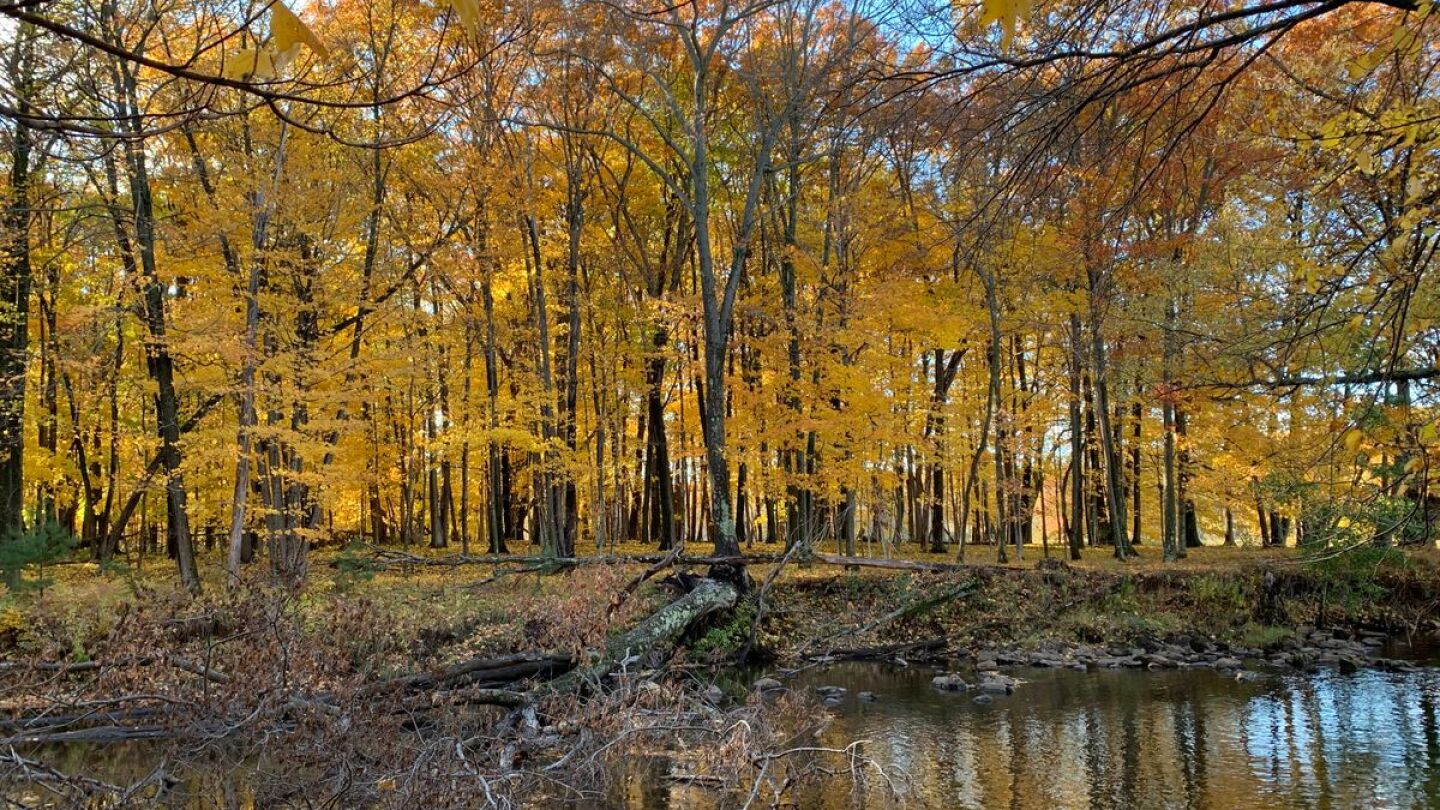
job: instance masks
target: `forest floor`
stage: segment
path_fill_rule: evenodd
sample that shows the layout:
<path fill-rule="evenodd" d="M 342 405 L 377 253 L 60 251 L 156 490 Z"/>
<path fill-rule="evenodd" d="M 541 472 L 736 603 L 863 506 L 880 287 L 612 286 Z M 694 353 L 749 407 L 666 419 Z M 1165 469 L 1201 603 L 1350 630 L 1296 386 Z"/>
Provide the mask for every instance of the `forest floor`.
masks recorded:
<path fill-rule="evenodd" d="M 1202 547 L 1175 564 L 1161 561 L 1158 548 L 1146 545 L 1124 563 L 1102 549 L 1086 549 L 1082 561 L 1061 561 L 1060 550 L 1027 547 L 1024 559 L 998 565 L 993 547 L 970 547 L 962 569 L 932 572 L 788 562 L 767 587 L 759 647 L 781 659 L 822 652 L 826 646 L 850 648 L 943 638 L 951 650 L 985 644 L 1024 646 L 1054 641 L 1125 642 L 1140 638 L 1196 632 L 1235 643 L 1278 638 L 1298 626 L 1329 624 L 1365 626 L 1400 633 L 1423 629 L 1440 614 L 1440 549 L 1421 549 L 1310 557 L 1293 548 Z M 369 565 L 363 552 L 313 551 L 310 577 L 296 604 L 308 627 L 331 628 L 357 610 L 383 632 L 363 632 L 366 665 L 379 671 L 431 666 L 453 657 L 518 649 L 585 649 L 664 602 L 667 594 L 651 580 L 620 611 L 612 607 L 616 594 L 648 566 L 629 562 L 594 564 L 559 572 L 478 563 Z M 167 559 L 154 557 L 105 574 L 89 562 L 56 566 L 42 572 L 49 586 L 24 594 L 0 593 L 0 656 L 11 646 L 79 660 L 138 604 L 185 606 Z M 717 661 L 744 641 L 740 629 L 754 614 L 742 607 L 732 628 L 715 628 L 690 649 Z M 219 558 L 200 560 L 209 596 L 184 609 L 200 613 L 224 597 Z M 931 554 L 907 547 L 895 560 L 954 564 L 954 554 Z M 1280 578 L 1279 604 L 1267 606 L 1261 592 L 1266 571 Z M 605 551 L 620 557 L 656 553 L 650 546 L 622 545 Z M 770 579 L 776 563 L 758 563 L 748 569 L 756 584 Z M 441 562 L 455 551 L 416 549 L 415 557 Z M 747 551 L 759 555 L 776 551 L 759 543 Z"/>
<path fill-rule="evenodd" d="M 967 566 L 914 570 L 768 561 L 750 565 L 750 598 L 691 627 L 674 654 L 642 657 L 578 694 L 523 679 L 497 689 L 471 679 L 436 684 L 468 661 L 565 660 L 582 669 L 620 635 L 673 603 L 687 579 L 653 563 L 598 561 L 560 569 L 517 559 L 501 566 L 441 550 L 394 557 L 363 549 L 315 551 L 307 584 L 298 594 L 257 584 L 228 594 L 219 578 L 220 559 L 205 555 L 206 595 L 194 600 L 179 590 L 163 556 L 102 572 L 85 562 L 38 571 L 48 585 L 0 595 L 0 748 L 21 759 L 0 760 L 0 796 L 8 773 L 41 774 L 70 791 L 155 796 L 167 785 L 149 770 L 95 784 L 25 757 L 30 741 L 155 739 L 172 771 L 198 756 L 224 756 L 269 776 L 255 796 L 278 803 L 297 790 L 334 796 L 345 806 L 460 806 L 500 789 L 519 803 L 552 799 L 556 790 L 602 791 L 617 759 L 671 746 L 683 732 L 693 778 L 744 794 L 763 782 L 777 791 L 829 768 L 790 756 L 820 716 L 813 694 L 761 698 L 752 678 L 850 657 L 935 661 L 949 670 L 990 674 L 990 665 L 1105 666 L 1405 666 L 1380 654 L 1380 635 L 1432 637 L 1440 627 L 1440 554 L 1432 549 L 1309 557 L 1293 549 L 1202 547 L 1179 564 L 1162 564 L 1155 547 L 1122 564 L 1098 548 L 1071 564 L 1027 548 L 1024 561 L 996 566 L 993 548 L 971 548 Z M 752 768 L 705 770 L 738 748 L 747 752 Z M 953 564 L 952 555 L 911 554 L 904 560 Z M 654 556 L 653 548 L 621 547 L 607 553 Z M 736 655 L 748 649 L 758 661 L 736 670 Z M 376 688 L 404 679 L 404 689 Z"/>

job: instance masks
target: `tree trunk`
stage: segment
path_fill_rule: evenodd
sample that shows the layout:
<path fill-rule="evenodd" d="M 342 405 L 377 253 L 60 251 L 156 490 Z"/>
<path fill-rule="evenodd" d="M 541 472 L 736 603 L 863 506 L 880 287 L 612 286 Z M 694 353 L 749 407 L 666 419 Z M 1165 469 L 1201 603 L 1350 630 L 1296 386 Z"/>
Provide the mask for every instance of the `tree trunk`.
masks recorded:
<path fill-rule="evenodd" d="M 247 504 L 251 486 L 251 463 L 253 432 L 257 424 L 255 379 L 258 362 L 259 293 L 263 282 L 267 232 L 284 163 L 288 125 L 282 121 L 269 190 L 258 190 L 254 203 L 254 217 L 252 225 L 252 256 L 249 264 L 246 291 L 243 354 L 241 369 L 236 448 L 237 456 L 226 564 L 227 588 L 238 586 L 244 554 Z"/>
<path fill-rule="evenodd" d="M 1181 555 L 1184 556 L 1184 549 L 1201 547 L 1203 543 L 1198 524 L 1198 518 L 1193 495 L 1191 491 L 1192 459 L 1188 443 L 1187 424 L 1187 417 L 1183 409 L 1177 406 L 1175 413 L 1175 421 L 1178 444 L 1177 455 L 1177 492 L 1181 537 Z"/>
<path fill-rule="evenodd" d="M 13 121 L 14 137 L 12 145 L 9 197 L 5 208 L 0 259 L 4 263 L 0 270 L 0 543 L 23 529 L 24 471 L 24 414 L 28 350 L 28 318 L 31 280 L 30 239 L 31 206 L 29 197 L 32 138 L 30 127 L 22 120 Z M 33 67 L 34 29 L 26 23 L 17 28 L 8 68 L 17 109 L 22 115 L 28 113 Z"/>
<path fill-rule="evenodd" d="M 1123 484 L 1116 432 L 1111 422 L 1105 340 L 1103 336 L 1101 310 L 1102 293 L 1100 271 L 1092 267 L 1089 271 L 1091 292 L 1092 327 L 1091 332 L 1091 358 L 1093 373 L 1093 385 L 1096 397 L 1095 410 L 1099 419 L 1100 441 L 1105 459 L 1105 491 L 1116 558 L 1124 559 L 1132 554 L 1127 535 L 1125 498 L 1126 494 Z"/>
<path fill-rule="evenodd" d="M 1085 486 L 1084 481 L 1085 436 L 1082 423 L 1081 384 L 1081 370 L 1084 364 L 1081 323 L 1078 314 L 1072 312 L 1069 317 L 1071 350 L 1069 360 L 1069 396 L 1068 407 L 1071 455 L 1070 530 L 1068 538 L 1071 560 L 1080 560 L 1084 543 Z"/>
<path fill-rule="evenodd" d="M 182 584 L 193 594 L 198 594 L 201 588 L 188 522 L 187 494 L 181 469 L 182 457 L 179 442 L 178 396 L 175 385 L 174 362 L 168 347 L 165 305 L 165 287 L 159 278 L 155 254 L 156 242 L 152 196 L 145 150 L 140 142 L 132 138 L 124 141 L 136 243 L 142 276 L 140 284 L 145 322 L 150 338 L 146 346 L 147 371 L 157 387 L 155 398 L 157 426 L 162 445 L 162 463 L 166 476 L 166 502 L 169 543 L 173 545 Z M 135 97 L 135 78 L 123 65 L 116 69 L 120 74 L 131 135 L 141 132 L 140 112 Z"/>

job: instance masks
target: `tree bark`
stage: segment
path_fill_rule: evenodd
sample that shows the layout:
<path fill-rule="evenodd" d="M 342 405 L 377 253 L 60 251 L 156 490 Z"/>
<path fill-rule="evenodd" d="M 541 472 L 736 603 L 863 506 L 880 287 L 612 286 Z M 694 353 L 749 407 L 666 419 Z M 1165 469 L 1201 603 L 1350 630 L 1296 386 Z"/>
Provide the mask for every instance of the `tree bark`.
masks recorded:
<path fill-rule="evenodd" d="M 32 141 L 31 129 L 21 118 L 14 123 L 14 137 L 11 154 L 10 187 L 4 215 L 0 275 L 0 543 L 23 529 L 24 469 L 24 420 L 28 351 L 28 320 L 31 279 L 30 238 L 31 205 L 29 196 Z M 23 24 L 18 26 L 8 67 L 18 110 L 23 115 L 29 111 L 30 84 L 33 76 L 33 27 Z"/>
<path fill-rule="evenodd" d="M 188 524 L 187 493 L 181 468 L 182 458 L 179 442 L 178 398 L 174 378 L 174 362 L 168 346 L 165 305 L 165 288 L 158 275 L 155 252 L 156 241 L 153 206 L 146 154 L 141 142 L 132 137 L 124 141 L 136 245 L 142 277 L 140 282 L 145 324 L 150 337 L 146 347 L 147 371 L 157 387 L 155 398 L 157 429 L 162 445 L 161 458 L 166 477 L 166 499 L 169 542 L 173 546 L 182 584 L 193 594 L 198 594 L 201 586 Z M 115 68 L 130 135 L 138 135 L 142 128 L 133 72 L 122 65 Z"/>

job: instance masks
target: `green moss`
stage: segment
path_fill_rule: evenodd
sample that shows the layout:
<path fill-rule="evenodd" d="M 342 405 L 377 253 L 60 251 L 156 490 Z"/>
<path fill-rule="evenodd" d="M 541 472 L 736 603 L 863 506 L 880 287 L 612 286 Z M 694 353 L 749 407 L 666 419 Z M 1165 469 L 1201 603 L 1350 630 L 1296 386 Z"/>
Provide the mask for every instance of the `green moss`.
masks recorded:
<path fill-rule="evenodd" d="M 728 656 L 739 651 L 748 640 L 752 623 L 755 615 L 755 604 L 749 600 L 742 600 L 734 609 L 725 623 L 712 628 L 700 637 L 692 646 L 692 651 L 703 657 L 716 658 Z"/>

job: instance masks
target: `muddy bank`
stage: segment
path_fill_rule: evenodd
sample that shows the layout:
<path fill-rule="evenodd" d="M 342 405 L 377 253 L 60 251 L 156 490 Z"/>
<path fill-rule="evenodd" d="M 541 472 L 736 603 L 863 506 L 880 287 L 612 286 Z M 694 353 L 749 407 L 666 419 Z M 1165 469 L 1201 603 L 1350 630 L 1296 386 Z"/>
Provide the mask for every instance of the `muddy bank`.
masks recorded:
<path fill-rule="evenodd" d="M 776 585 L 773 610 L 760 636 L 783 664 L 845 658 L 943 662 L 975 671 L 1017 666 L 1169 669 L 1199 666 L 1235 671 L 1250 666 L 1402 669 L 1412 664 L 1396 651 L 1395 641 L 1430 644 L 1440 626 L 1440 577 L 1432 568 L 1411 566 L 1355 571 L 1316 565 L 1260 566 L 1200 571 L 1097 571 L 1051 562 L 1033 569 L 979 568 L 951 574 L 853 574 L 837 577 L 794 578 Z"/>

